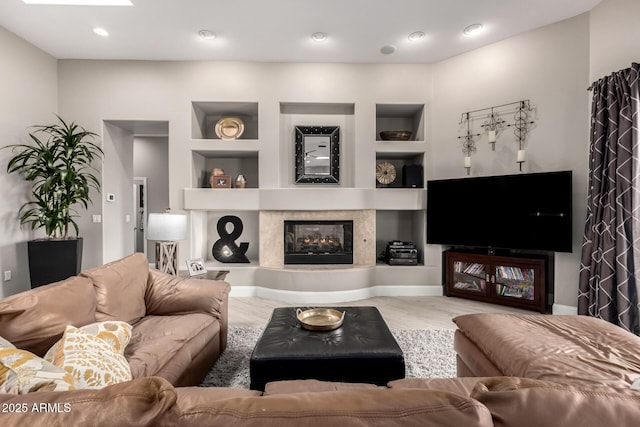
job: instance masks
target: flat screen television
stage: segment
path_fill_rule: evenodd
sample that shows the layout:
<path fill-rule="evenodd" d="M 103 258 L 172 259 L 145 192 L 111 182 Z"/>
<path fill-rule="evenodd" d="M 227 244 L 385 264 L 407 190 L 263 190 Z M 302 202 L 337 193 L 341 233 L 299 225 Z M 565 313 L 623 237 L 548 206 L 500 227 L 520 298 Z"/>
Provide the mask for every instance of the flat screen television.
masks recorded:
<path fill-rule="evenodd" d="M 455 179 L 433 180 L 427 182 L 427 243 L 465 247 L 572 252 L 572 171 L 554 172 L 480 177 Z"/>

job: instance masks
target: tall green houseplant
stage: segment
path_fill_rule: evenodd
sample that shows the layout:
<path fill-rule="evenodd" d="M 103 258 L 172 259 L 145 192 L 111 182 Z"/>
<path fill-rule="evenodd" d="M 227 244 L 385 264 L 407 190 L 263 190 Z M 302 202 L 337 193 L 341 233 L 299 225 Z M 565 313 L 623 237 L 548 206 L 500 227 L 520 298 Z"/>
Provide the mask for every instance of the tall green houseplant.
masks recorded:
<path fill-rule="evenodd" d="M 30 224 L 31 230 L 43 228 L 47 236 L 46 240 L 55 241 L 80 240 L 80 258 L 81 256 L 81 239 L 78 239 L 79 229 L 75 219 L 79 216 L 74 206 L 79 205 L 86 209 L 91 201 L 90 194 L 91 188 L 100 191 L 100 182 L 96 175 L 97 171 L 93 165 L 94 161 L 101 159 L 103 152 L 99 146 L 91 140 L 98 135 L 79 126 L 73 122 L 68 123 L 58 116 L 58 124 L 34 126 L 34 131 L 28 134 L 33 144 L 17 144 L 6 146 L 16 154 L 8 161 L 7 173 L 20 173 L 32 186 L 31 199 L 22 205 L 19 211 L 19 219 L 22 226 Z M 33 257 L 48 256 L 44 254 L 31 254 L 31 247 L 29 259 L 32 287 L 34 284 Z M 60 263 L 56 255 L 61 255 L 54 252 L 52 262 Z M 50 271 L 54 266 L 48 265 L 39 268 Z M 79 270 L 80 260 L 76 260 L 74 270 Z M 70 227 L 75 231 L 75 237 L 70 237 Z M 50 277 L 46 277 L 45 282 L 55 281 Z M 61 251 L 59 247 L 54 251 Z"/>

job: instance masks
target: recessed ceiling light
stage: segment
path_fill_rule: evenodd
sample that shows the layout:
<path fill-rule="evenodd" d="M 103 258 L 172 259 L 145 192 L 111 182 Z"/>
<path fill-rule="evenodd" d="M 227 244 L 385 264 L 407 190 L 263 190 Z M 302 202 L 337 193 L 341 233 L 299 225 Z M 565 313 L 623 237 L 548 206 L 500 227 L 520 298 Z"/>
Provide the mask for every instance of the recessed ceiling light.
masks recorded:
<path fill-rule="evenodd" d="M 213 32 L 209 30 L 200 30 L 198 33 L 198 34 L 202 39 L 207 40 L 212 40 L 216 38 L 216 34 Z"/>
<path fill-rule="evenodd" d="M 93 27 L 93 32 L 98 35 L 103 37 L 107 37 L 109 35 L 108 31 L 103 28 L 99 27 L 95 27 L 94 29 Z"/>
<path fill-rule="evenodd" d="M 409 33 L 408 39 L 411 41 L 418 41 L 423 39 L 427 36 L 426 35 L 424 32 L 420 31 L 417 31 L 410 34 Z"/>
<path fill-rule="evenodd" d="M 98 6 L 133 6 L 130 0 L 22 0 L 25 4 L 48 5 L 75 5 Z"/>
<path fill-rule="evenodd" d="M 463 33 L 467 36 L 474 36 L 479 34 L 483 29 L 483 28 L 482 24 L 471 24 L 464 29 Z"/>
<path fill-rule="evenodd" d="M 396 47 L 392 45 L 384 45 L 380 50 L 381 53 L 387 55 L 392 54 L 396 51 Z"/>
<path fill-rule="evenodd" d="M 311 35 L 311 39 L 314 41 L 319 42 L 326 41 L 328 37 L 326 33 L 322 32 L 315 32 Z"/>

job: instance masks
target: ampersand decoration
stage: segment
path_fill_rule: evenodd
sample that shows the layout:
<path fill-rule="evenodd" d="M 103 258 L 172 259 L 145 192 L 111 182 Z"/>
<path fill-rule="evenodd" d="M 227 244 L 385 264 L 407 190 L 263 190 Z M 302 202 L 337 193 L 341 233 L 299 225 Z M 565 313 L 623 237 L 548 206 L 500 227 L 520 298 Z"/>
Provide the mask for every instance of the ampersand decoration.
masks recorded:
<path fill-rule="evenodd" d="M 236 216 L 228 215 L 220 218 L 217 223 L 217 229 L 220 239 L 215 242 L 212 249 L 212 254 L 215 259 L 224 263 L 250 263 L 249 259 L 245 255 L 249 246 L 249 242 L 242 242 L 239 247 L 234 241 L 240 237 L 243 231 L 243 224 L 240 218 Z M 229 233 L 226 226 L 230 222 L 233 226 L 233 230 Z"/>

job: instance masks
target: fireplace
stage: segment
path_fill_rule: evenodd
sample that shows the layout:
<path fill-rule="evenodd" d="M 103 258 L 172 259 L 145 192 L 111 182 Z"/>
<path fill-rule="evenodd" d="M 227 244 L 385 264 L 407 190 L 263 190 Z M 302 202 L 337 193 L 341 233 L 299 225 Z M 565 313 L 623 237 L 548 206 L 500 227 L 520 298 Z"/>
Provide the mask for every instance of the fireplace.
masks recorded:
<path fill-rule="evenodd" d="M 353 221 L 336 221 L 324 220 L 296 221 L 284 220 L 284 264 L 353 264 Z"/>

